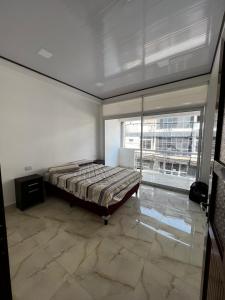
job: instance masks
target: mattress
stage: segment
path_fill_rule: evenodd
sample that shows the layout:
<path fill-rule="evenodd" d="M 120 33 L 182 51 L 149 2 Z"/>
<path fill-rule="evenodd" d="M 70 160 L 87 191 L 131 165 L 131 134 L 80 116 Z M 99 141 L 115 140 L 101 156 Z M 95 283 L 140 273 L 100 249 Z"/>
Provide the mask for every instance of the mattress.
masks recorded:
<path fill-rule="evenodd" d="M 82 166 L 81 165 L 79 169 L 69 173 L 51 173 L 47 172 L 45 175 L 45 180 L 58 187 L 64 190 L 85 201 L 90 201 L 102 206 L 107 207 L 120 201 L 121 201 L 126 194 L 130 190 L 141 181 L 141 174 L 138 172 L 133 170 L 120 167 L 111 167 L 92 163 L 87 165 Z"/>

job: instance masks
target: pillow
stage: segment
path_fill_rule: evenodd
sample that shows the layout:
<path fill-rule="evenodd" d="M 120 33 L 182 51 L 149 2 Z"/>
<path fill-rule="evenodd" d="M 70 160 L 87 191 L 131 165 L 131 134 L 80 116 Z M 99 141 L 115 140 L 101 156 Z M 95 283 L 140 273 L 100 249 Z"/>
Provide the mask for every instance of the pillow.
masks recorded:
<path fill-rule="evenodd" d="M 74 163 L 69 163 L 71 164 L 66 164 L 59 166 L 51 167 L 47 170 L 51 173 L 66 173 L 73 172 L 79 170 L 79 165 Z"/>
<path fill-rule="evenodd" d="M 83 159 L 79 160 L 78 160 L 65 164 L 66 165 L 73 164 L 77 164 L 78 166 L 82 166 L 90 164 L 93 164 L 93 160 Z"/>
<path fill-rule="evenodd" d="M 82 159 L 82 160 L 75 161 L 74 163 L 76 163 L 80 166 L 91 164 L 93 163 L 93 160 Z"/>

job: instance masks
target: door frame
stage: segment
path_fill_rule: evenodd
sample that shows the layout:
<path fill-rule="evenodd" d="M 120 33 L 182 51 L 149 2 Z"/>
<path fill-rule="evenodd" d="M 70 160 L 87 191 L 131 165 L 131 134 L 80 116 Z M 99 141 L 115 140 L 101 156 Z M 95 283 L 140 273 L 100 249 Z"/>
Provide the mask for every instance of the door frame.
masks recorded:
<path fill-rule="evenodd" d="M 225 121 L 224 117 L 225 107 L 225 39 L 221 36 L 221 47 L 219 61 L 219 69 L 217 89 L 218 89 L 216 105 L 218 104 L 217 122 L 216 129 L 216 135 L 214 157 L 213 167 L 212 174 L 212 187 L 211 192 L 208 203 L 208 218 L 206 236 L 206 243 L 204 256 L 203 261 L 202 276 L 201 295 L 201 299 L 203 300 L 207 299 L 207 295 L 209 290 L 210 270 L 211 253 L 212 249 L 220 262 L 223 266 L 224 270 L 218 268 L 217 272 L 218 272 L 225 283 L 225 248 L 224 251 L 219 237 L 215 227 L 213 224 L 213 220 L 214 216 L 216 199 L 217 193 L 217 184 L 220 177 L 225 183 L 225 163 L 220 161 L 221 143 L 221 139 L 223 131 L 223 124 Z"/>
<path fill-rule="evenodd" d="M 0 263 L 1 261 L 0 270 L 0 298 L 3 299 L 12 300 L 11 280 L 10 276 L 9 259 L 8 249 L 7 234 L 5 219 L 5 213 L 4 204 L 3 193 L 1 175 L 1 165 L 0 167 Z"/>

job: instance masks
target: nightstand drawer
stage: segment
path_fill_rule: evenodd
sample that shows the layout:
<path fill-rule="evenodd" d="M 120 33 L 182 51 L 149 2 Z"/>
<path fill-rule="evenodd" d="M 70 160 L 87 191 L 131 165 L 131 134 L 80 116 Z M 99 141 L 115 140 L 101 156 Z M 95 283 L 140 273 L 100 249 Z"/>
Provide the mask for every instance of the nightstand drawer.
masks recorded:
<path fill-rule="evenodd" d="M 44 200 L 44 191 L 43 180 L 42 176 L 38 175 L 39 174 L 35 174 L 33 175 L 27 176 L 15 179 L 16 197 L 16 201 L 17 207 L 23 210 L 37 203 L 43 202 Z"/>
<path fill-rule="evenodd" d="M 24 194 L 30 196 L 28 195 L 33 195 L 37 193 L 39 193 L 43 190 L 39 187 L 35 187 L 37 188 L 27 189 L 29 190 L 24 190 Z"/>
<path fill-rule="evenodd" d="M 36 188 L 40 186 L 41 182 L 31 182 L 33 183 L 26 184 L 26 187 L 29 189 Z"/>
<path fill-rule="evenodd" d="M 37 180 L 39 181 L 33 181 L 24 183 L 23 186 L 24 191 L 26 191 L 28 193 L 32 192 L 30 193 L 32 193 L 39 190 L 43 188 L 43 181 Z"/>
<path fill-rule="evenodd" d="M 37 187 L 33 188 L 29 188 L 27 191 L 28 195 L 29 194 L 40 191 L 40 189 L 38 185 Z"/>
<path fill-rule="evenodd" d="M 32 189 L 34 190 L 27 191 L 22 195 L 23 201 L 24 208 L 25 207 L 27 207 L 32 205 L 36 203 L 43 202 L 43 196 L 44 198 L 43 191 L 44 190 L 38 189 Z"/>

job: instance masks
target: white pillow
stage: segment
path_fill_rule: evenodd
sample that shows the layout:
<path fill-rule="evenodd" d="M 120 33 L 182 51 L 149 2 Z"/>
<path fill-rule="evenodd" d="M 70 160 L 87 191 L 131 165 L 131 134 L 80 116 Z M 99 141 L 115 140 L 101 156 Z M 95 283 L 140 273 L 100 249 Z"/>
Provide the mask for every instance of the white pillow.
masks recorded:
<path fill-rule="evenodd" d="M 79 170 L 79 165 L 74 163 L 71 163 L 69 164 L 59 166 L 51 167 L 47 170 L 51 173 L 66 173 L 73 172 Z"/>

